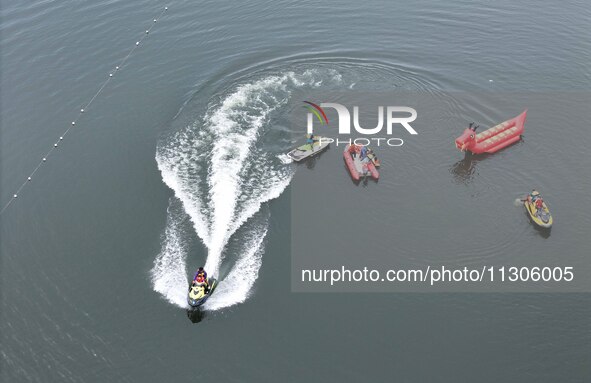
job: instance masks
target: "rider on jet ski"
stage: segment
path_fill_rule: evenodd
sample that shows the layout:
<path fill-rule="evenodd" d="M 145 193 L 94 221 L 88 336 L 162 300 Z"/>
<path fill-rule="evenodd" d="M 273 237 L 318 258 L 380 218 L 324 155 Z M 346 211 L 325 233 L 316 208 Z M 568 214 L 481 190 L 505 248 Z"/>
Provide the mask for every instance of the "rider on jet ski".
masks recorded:
<path fill-rule="evenodd" d="M 202 266 L 197 271 L 194 277 L 192 284 L 192 286 L 203 286 L 205 290 L 206 295 L 209 291 L 209 285 L 207 279 L 207 274 Z"/>
<path fill-rule="evenodd" d="M 544 202 L 542 197 L 538 191 L 534 189 L 529 195 L 528 198 L 535 206 L 537 211 L 539 211 L 543 209 L 543 204 Z"/>
<path fill-rule="evenodd" d="M 314 134 L 310 133 L 307 137 L 307 141 L 306 141 L 309 146 L 310 144 L 311 151 L 314 152 L 314 146 L 315 138 Z"/>

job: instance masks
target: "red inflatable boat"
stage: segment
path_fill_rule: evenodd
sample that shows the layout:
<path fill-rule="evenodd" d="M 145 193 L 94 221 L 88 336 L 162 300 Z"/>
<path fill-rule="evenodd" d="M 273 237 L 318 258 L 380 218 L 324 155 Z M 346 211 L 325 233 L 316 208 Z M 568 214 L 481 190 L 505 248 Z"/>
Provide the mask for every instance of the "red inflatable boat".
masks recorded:
<path fill-rule="evenodd" d="M 360 156 L 361 146 L 355 145 L 347 145 L 343 153 L 344 159 L 347 167 L 351 176 L 355 181 L 359 181 L 361 177 L 370 176 L 377 181 L 379 178 L 379 174 L 373 161 L 373 160 L 368 157 L 363 161 L 361 161 Z"/>
<path fill-rule="evenodd" d="M 476 127 L 472 127 L 466 128 L 462 135 L 455 140 L 456 147 L 462 151 L 469 151 L 475 154 L 486 153 L 494 153 L 501 149 L 506 147 L 520 140 L 522 134 L 524 130 L 524 124 L 526 119 L 527 109 L 523 113 L 516 117 L 488 129 L 480 133 L 476 134 Z"/>

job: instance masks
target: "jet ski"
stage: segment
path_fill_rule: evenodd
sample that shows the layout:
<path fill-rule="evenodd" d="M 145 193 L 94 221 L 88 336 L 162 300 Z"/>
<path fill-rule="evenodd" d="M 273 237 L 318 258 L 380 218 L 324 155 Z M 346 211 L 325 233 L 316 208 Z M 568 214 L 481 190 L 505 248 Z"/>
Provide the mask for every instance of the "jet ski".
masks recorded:
<path fill-rule="evenodd" d="M 189 285 L 188 298 L 188 303 L 192 308 L 196 308 L 203 305 L 207 300 L 213 293 L 217 285 L 217 280 L 214 278 L 208 278 L 207 283 L 208 287 L 206 288 L 203 284 L 199 284 L 194 281 Z"/>
<path fill-rule="evenodd" d="M 536 204 L 536 200 L 541 198 L 540 192 L 533 190 L 524 200 L 524 205 L 527 212 L 530 217 L 534 223 L 540 227 L 547 229 L 551 228 L 553 223 L 553 219 L 551 215 L 547 205 L 542 198 L 542 207 L 537 209 Z"/>
<path fill-rule="evenodd" d="M 299 162 L 307 158 L 317 154 L 321 152 L 329 146 L 330 140 L 319 136 L 314 136 L 313 144 L 307 143 L 303 145 L 298 147 L 287 153 L 290 158 L 297 162 Z"/>

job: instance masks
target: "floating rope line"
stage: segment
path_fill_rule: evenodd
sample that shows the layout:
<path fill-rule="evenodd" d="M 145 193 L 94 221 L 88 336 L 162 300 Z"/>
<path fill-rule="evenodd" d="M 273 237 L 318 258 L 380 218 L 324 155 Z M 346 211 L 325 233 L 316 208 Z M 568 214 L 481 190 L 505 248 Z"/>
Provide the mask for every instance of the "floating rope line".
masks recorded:
<path fill-rule="evenodd" d="M 166 5 L 161 12 L 153 21 L 150 27 L 146 30 L 144 34 L 134 45 L 128 53 L 119 63 L 114 69 L 110 71 L 107 78 L 88 102 L 81 108 L 77 117 L 71 123 L 38 164 L 23 183 L 16 191 L 0 212 L 0 215 L 17 199 L 19 194 L 32 179 L 36 173 L 47 160 L 56 148 L 57 149 L 59 144 L 73 127 L 75 127 L 77 122 L 95 100 L 102 92 L 107 85 L 114 77 L 115 73 L 123 67 L 130 57 L 148 35 L 158 21 L 168 9 Z"/>

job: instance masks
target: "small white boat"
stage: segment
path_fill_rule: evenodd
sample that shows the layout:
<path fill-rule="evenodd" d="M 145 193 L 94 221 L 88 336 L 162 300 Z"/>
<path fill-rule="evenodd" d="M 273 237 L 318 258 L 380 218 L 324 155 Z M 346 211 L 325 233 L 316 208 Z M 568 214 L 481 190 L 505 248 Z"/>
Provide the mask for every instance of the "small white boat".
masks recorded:
<path fill-rule="evenodd" d="M 315 136 L 313 144 L 309 144 L 307 143 L 287 153 L 289 157 L 293 159 L 294 161 L 299 162 L 307 158 L 317 154 L 321 152 L 326 149 L 329 145 L 330 140 L 329 140 L 319 136 Z"/>

